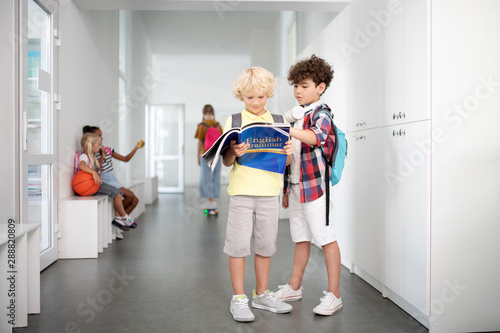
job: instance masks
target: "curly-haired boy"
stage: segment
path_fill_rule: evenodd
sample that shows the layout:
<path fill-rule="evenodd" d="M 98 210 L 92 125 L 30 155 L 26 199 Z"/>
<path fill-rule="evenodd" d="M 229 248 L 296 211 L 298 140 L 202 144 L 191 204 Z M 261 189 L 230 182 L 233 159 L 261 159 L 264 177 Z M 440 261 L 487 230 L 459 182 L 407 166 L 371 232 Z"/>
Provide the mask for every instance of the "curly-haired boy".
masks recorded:
<path fill-rule="evenodd" d="M 331 155 L 335 144 L 334 137 L 328 135 L 331 131 L 333 124 L 329 116 L 323 110 L 331 112 L 330 108 L 319 99 L 333 80 L 333 68 L 324 60 L 313 55 L 309 58 L 301 61 L 289 69 L 288 82 L 294 86 L 294 96 L 300 105 L 286 112 L 285 117 L 292 125 L 290 135 L 293 139 L 293 156 L 291 164 L 285 173 L 285 184 L 283 194 L 282 206 L 290 209 L 290 226 L 292 241 L 296 243 L 292 273 L 289 284 L 279 286 L 279 290 L 275 294 L 277 298 L 283 301 L 290 301 L 302 299 L 302 281 L 304 273 L 310 254 L 312 240 L 323 249 L 328 277 L 328 287 L 320 301 L 320 304 L 313 309 L 314 313 L 322 315 L 331 315 L 343 307 L 339 289 L 340 271 L 340 252 L 336 239 L 334 227 L 325 223 L 326 209 L 330 202 L 326 202 L 325 195 L 326 187 L 331 185 L 325 181 L 325 172 L 330 172 L 322 153 L 322 146 L 328 160 Z"/>

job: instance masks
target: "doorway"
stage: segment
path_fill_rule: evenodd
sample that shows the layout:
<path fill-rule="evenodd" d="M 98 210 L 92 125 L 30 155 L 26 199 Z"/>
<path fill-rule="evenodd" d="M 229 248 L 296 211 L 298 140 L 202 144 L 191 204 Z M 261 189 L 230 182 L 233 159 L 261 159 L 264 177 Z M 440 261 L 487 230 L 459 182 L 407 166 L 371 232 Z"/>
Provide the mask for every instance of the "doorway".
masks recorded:
<path fill-rule="evenodd" d="M 19 45 L 19 103 L 20 163 L 20 224 L 40 224 L 40 265 L 41 271 L 57 259 L 57 241 L 55 229 L 57 218 L 55 194 L 57 154 L 54 144 L 56 140 L 53 89 L 54 85 L 53 26 L 53 12 L 58 4 L 52 0 L 37 1 L 31 0 L 22 0 L 19 4 L 20 21 L 19 33 L 23 38 Z"/>
<path fill-rule="evenodd" d="M 146 135 L 148 144 L 146 146 L 147 176 L 152 177 L 156 175 L 158 178 L 158 193 L 184 193 L 184 128 L 185 108 L 184 104 L 168 104 L 163 105 L 150 106 L 146 113 Z"/>

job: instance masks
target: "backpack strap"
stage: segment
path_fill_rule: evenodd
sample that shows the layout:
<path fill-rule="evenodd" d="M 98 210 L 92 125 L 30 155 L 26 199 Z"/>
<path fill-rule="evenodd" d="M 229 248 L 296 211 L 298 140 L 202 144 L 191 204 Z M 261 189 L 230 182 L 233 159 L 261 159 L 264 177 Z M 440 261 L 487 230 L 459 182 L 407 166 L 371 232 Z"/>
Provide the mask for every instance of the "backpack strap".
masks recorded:
<path fill-rule="evenodd" d="M 330 170 L 330 166 L 328 162 L 326 154 L 322 145 L 321 147 L 322 155 L 325 162 L 325 182 L 326 190 L 325 188 L 326 196 L 326 224 L 328 227 L 329 223 L 330 198 L 330 174 L 329 176 Z M 317 117 L 321 113 L 326 113 L 330 119 L 334 134 L 335 138 L 335 146 L 334 146 L 331 158 L 332 160 L 336 154 L 336 148 L 338 151 L 337 141 L 338 143 L 338 137 L 337 130 L 333 122 L 333 115 L 326 109 L 319 109 L 310 119 Z"/>
<path fill-rule="evenodd" d="M 234 113 L 236 114 L 232 114 L 232 123 L 231 127 L 233 128 L 237 127 L 241 127 L 242 120 L 241 115 L 241 113 Z"/>
<path fill-rule="evenodd" d="M 272 114 L 273 119 L 274 123 L 284 123 L 284 119 L 282 115 L 278 114 Z"/>
<path fill-rule="evenodd" d="M 241 113 L 240 111 L 240 113 L 236 113 L 231 115 L 232 119 L 232 128 L 239 127 L 241 127 L 242 122 Z M 274 123 L 284 123 L 284 119 L 282 115 L 278 114 L 272 114 L 273 119 Z"/>
<path fill-rule="evenodd" d="M 326 201 L 327 199 L 326 206 L 326 224 L 328 227 L 329 223 L 330 198 L 330 163 L 328 163 L 325 151 L 324 151 L 323 147 L 321 147 L 322 153 L 325 163 L 325 171 Z M 332 120 L 332 124 L 334 133 L 335 141 L 335 145 L 333 149 L 332 155 L 329 159 L 335 161 L 338 151 L 338 134 L 336 126 L 334 125 Z"/>
<path fill-rule="evenodd" d="M 219 122 L 215 122 L 217 123 L 213 126 L 210 126 L 202 122 L 198 125 L 202 125 L 207 128 L 213 127 L 217 127 L 219 126 Z"/>

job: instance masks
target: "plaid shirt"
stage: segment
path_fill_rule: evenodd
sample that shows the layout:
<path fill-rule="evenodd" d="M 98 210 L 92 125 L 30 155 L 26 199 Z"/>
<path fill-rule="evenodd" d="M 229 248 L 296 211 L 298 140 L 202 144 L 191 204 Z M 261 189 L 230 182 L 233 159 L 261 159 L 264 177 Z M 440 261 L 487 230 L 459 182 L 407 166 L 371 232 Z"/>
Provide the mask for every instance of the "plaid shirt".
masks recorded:
<path fill-rule="evenodd" d="M 322 196 L 326 188 L 325 177 L 325 170 L 328 170 L 330 176 L 330 169 L 326 168 L 326 164 L 322 154 L 321 146 L 322 145 L 328 159 L 331 157 L 335 143 L 335 139 L 333 135 L 333 130 L 330 135 L 332 123 L 327 115 L 323 113 L 318 115 L 318 111 L 325 110 L 331 113 L 331 109 L 326 104 L 322 104 L 313 111 L 308 113 L 304 117 L 303 130 L 311 130 L 316 134 L 318 145 L 312 146 L 301 142 L 300 175 L 300 202 L 310 202 L 317 199 Z M 290 190 L 289 167 L 286 168 L 284 178 L 284 186 L 283 193 L 288 195 Z"/>

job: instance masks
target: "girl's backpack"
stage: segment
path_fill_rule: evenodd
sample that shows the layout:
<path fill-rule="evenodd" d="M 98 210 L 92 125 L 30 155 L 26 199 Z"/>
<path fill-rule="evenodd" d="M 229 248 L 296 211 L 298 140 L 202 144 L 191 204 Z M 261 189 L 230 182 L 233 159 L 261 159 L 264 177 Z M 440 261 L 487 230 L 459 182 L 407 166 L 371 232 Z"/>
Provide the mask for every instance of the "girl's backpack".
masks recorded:
<path fill-rule="evenodd" d="M 218 122 L 212 127 L 202 122 L 201 124 L 206 127 L 207 127 L 207 130 L 204 141 L 204 146 L 206 152 L 215 142 L 221 135 L 221 134 L 218 128 L 219 124 Z"/>
<path fill-rule="evenodd" d="M 80 157 L 83 152 L 80 150 L 76 152 L 74 158 L 74 174 L 76 174 L 79 170 L 80 172 L 79 163 Z"/>
<path fill-rule="evenodd" d="M 79 163 L 80 157 L 83 152 L 80 150 L 76 152 L 74 158 L 74 174 L 76 174 L 79 170 L 80 172 Z M 108 153 L 108 154 L 112 155 L 111 149 L 107 147 L 105 147 L 105 148 Z M 90 161 L 89 161 L 88 165 L 91 169 L 93 167 L 90 165 Z M 100 170 L 99 171 L 100 173 Z"/>

